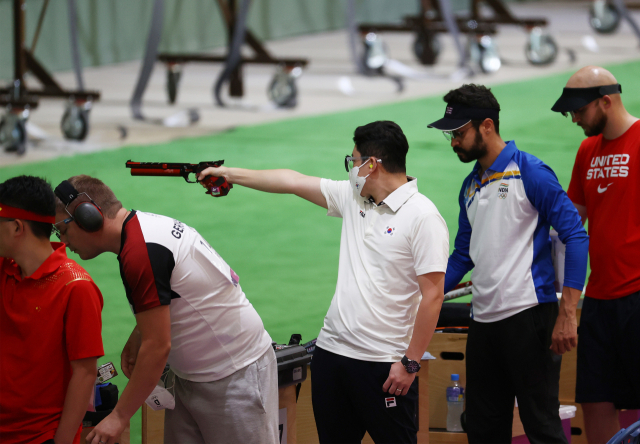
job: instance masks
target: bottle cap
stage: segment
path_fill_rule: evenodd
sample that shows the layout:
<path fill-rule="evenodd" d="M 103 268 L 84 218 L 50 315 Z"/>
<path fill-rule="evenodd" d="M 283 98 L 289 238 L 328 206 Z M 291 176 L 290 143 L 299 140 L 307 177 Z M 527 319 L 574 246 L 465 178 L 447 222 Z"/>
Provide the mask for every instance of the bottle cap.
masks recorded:
<path fill-rule="evenodd" d="M 451 374 L 451 380 L 454 381 L 458 381 L 459 379 L 459 374 Z"/>

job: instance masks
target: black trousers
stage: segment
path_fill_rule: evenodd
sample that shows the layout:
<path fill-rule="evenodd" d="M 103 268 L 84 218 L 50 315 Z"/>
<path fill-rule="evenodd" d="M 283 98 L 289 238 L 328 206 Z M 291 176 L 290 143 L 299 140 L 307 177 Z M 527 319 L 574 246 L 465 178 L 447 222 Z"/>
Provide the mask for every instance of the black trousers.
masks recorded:
<path fill-rule="evenodd" d="M 617 409 L 640 409 L 640 332 L 640 291 L 628 296 L 610 300 L 601 300 L 588 297 L 584 298 L 578 334 L 576 401 L 580 403 L 597 402 L 612 402 Z"/>
<path fill-rule="evenodd" d="M 316 347 L 311 364 L 312 402 L 320 444 L 342 444 L 347 443 L 360 444 L 367 431 L 376 444 L 387 443 L 417 443 L 417 421 L 418 381 L 414 381 L 407 395 L 397 397 L 384 392 L 382 387 L 388 376 L 392 362 L 376 362 L 362 361 L 338 355 Z"/>
<path fill-rule="evenodd" d="M 531 444 L 542 444 L 567 443 L 559 415 L 559 378 L 561 357 L 550 350 L 551 338 L 558 312 L 558 303 L 543 303 L 500 321 L 485 324 L 471 320 L 468 337 L 466 361 L 467 381 L 466 423 L 469 443 L 511 443 L 514 400 L 517 396 L 520 415 L 526 434 Z"/>

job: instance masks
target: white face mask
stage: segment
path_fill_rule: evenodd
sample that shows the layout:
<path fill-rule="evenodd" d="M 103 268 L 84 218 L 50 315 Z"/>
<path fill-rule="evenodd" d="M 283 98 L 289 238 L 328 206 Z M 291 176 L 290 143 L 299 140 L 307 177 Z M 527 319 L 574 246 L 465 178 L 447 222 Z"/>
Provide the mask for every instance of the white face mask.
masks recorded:
<path fill-rule="evenodd" d="M 368 159 L 365 163 L 359 166 L 354 166 L 349 172 L 349 180 L 355 196 L 357 200 L 362 197 L 361 194 L 363 188 L 366 182 L 367 177 L 372 173 L 370 173 L 366 176 L 360 177 L 359 175 L 358 177 L 359 169 L 372 159 Z"/>
<path fill-rule="evenodd" d="M 164 409 L 175 409 L 175 399 L 173 395 L 165 388 L 159 385 L 157 385 L 146 400 L 146 404 L 151 408 L 156 411 Z"/>

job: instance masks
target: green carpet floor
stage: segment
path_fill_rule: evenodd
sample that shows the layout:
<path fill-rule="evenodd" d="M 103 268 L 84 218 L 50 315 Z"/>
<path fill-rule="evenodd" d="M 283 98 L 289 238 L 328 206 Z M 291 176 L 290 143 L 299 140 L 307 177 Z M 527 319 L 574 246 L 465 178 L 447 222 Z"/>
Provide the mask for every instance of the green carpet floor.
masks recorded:
<path fill-rule="evenodd" d="M 419 190 L 435 203 L 448 224 L 452 248 L 457 229 L 458 207 L 457 198 L 462 181 L 472 166 L 460 163 L 441 133 L 425 126 L 443 115 L 444 101 L 438 96 L 351 111 L 235 129 L 225 133 L 150 146 L 131 146 L 116 150 L 60 158 L 46 162 L 0 168 L 0 182 L 20 174 L 43 176 L 55 186 L 62 180 L 77 174 L 94 175 L 109 184 L 126 207 L 173 217 L 197 229 L 234 269 L 240 277 L 241 286 L 261 316 L 274 341 L 286 342 L 292 333 L 301 333 L 304 342 L 317 337 L 334 292 L 337 273 L 341 219 L 327 217 L 323 209 L 294 196 L 267 194 L 236 186 L 227 197 L 215 199 L 205 195 L 202 187 L 186 184 L 181 178 L 154 178 L 132 177 L 124 166 L 126 160 L 188 162 L 224 159 L 227 166 L 261 169 L 289 168 L 311 175 L 346 181 L 343 159 L 353 148 L 352 138 L 355 127 L 377 120 L 393 120 L 403 128 L 410 145 L 407 161 L 407 173 L 418 178 Z M 550 109 L 571 73 L 497 86 L 492 90 L 501 104 L 500 132 L 505 140 L 515 140 L 520 149 L 536 155 L 554 169 L 563 187 L 568 186 L 577 148 L 584 137 L 581 129 Z M 103 335 L 106 355 L 100 362 L 113 361 L 119 366 L 119 354 L 135 323 L 123 291 L 116 256 L 108 253 L 85 263 L 69 251 L 69 256 L 82 264 L 90 273 L 104 294 Z M 609 67 L 623 86 L 623 100 L 628 110 L 636 116 L 640 115 L 639 61 Z M 141 442 L 139 413 L 132 423 L 132 443 Z M 114 381 L 122 391 L 127 381 L 122 375 Z"/>

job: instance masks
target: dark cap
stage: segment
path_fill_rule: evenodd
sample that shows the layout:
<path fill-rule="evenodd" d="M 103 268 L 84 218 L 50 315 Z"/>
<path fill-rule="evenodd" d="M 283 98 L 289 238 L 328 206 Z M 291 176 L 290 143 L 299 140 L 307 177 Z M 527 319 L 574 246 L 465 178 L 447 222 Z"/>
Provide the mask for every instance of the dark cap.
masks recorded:
<path fill-rule="evenodd" d="M 606 95 L 620 93 L 622 92 L 620 84 L 611 84 L 613 85 L 608 85 L 585 88 L 563 88 L 563 92 L 561 96 L 556 102 L 551 109 L 551 111 L 565 113 L 574 111 L 585 106 L 593 101 Z"/>
<path fill-rule="evenodd" d="M 475 108 L 457 103 L 448 103 L 445 110 L 445 114 L 443 118 L 428 125 L 428 128 L 435 128 L 442 131 L 453 131 L 460 128 L 472 120 L 483 120 L 487 118 L 497 121 L 500 109 L 488 108 Z"/>

